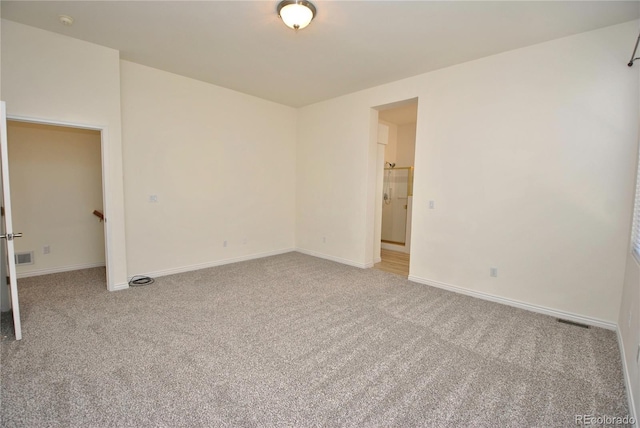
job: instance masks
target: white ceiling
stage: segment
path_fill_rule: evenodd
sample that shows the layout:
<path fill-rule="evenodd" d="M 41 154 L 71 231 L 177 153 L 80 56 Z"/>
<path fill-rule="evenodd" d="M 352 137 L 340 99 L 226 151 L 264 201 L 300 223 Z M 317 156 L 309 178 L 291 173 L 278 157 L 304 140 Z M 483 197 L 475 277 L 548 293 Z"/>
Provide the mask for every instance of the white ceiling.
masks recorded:
<path fill-rule="evenodd" d="M 296 33 L 281 23 L 275 11 L 278 1 L 4 1 L 0 4 L 3 18 L 117 49 L 124 59 L 204 81 L 291 106 L 298 107 L 459 63 L 577 33 L 636 19 L 640 16 L 640 3 L 636 1 L 492 1 L 313 1 L 319 11 L 310 26 Z M 60 14 L 71 15 L 75 20 L 73 27 L 65 27 L 57 20 Z M 635 40 L 629 40 L 630 55 Z"/>

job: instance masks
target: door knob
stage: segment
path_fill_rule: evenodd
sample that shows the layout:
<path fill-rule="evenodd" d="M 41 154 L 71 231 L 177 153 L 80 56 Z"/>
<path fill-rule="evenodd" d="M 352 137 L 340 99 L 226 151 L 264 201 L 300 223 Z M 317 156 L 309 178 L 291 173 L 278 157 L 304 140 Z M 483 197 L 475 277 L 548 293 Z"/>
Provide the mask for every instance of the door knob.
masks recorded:
<path fill-rule="evenodd" d="M 8 234 L 4 234 L 0 235 L 1 240 L 2 239 L 6 239 L 9 241 L 14 240 L 12 239 L 22 237 L 22 233 L 16 233 L 14 234 L 10 233 Z"/>

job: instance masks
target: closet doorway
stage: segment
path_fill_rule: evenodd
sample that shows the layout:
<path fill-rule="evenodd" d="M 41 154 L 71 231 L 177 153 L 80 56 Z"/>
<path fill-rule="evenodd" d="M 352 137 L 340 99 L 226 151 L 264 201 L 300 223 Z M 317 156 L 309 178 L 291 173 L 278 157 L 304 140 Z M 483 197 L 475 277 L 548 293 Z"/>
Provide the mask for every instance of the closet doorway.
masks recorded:
<path fill-rule="evenodd" d="M 16 120 L 7 120 L 12 205 L 15 229 L 23 232 L 23 237 L 16 241 L 16 264 L 18 278 L 106 266 L 105 236 L 103 195 L 102 138 L 100 130 L 88 129 Z"/>

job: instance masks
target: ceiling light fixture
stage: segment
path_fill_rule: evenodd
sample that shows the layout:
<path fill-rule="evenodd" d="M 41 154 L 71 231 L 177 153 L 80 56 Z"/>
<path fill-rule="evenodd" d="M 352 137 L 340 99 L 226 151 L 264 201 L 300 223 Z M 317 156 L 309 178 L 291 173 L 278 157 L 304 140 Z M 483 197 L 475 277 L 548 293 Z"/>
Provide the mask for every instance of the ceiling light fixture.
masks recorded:
<path fill-rule="evenodd" d="M 59 21 L 65 26 L 72 26 L 74 21 L 74 20 L 71 16 L 65 15 L 59 15 Z"/>
<path fill-rule="evenodd" d="M 297 30 L 304 28 L 312 21 L 316 13 L 316 9 L 314 5 L 308 1 L 304 0 L 283 0 L 278 5 L 277 10 L 278 14 L 285 24 L 292 29 Z"/>

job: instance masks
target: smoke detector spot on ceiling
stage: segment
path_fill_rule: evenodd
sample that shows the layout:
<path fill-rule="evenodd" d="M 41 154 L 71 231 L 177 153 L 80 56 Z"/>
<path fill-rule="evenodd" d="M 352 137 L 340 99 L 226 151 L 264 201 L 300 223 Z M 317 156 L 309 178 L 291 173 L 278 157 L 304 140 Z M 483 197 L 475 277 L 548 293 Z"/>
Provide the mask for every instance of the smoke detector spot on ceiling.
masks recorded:
<path fill-rule="evenodd" d="M 67 15 L 59 15 L 59 19 L 61 23 L 65 26 L 72 26 L 74 21 L 75 20 L 71 17 Z"/>

